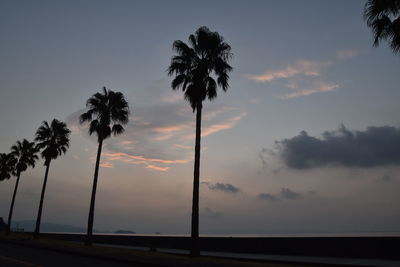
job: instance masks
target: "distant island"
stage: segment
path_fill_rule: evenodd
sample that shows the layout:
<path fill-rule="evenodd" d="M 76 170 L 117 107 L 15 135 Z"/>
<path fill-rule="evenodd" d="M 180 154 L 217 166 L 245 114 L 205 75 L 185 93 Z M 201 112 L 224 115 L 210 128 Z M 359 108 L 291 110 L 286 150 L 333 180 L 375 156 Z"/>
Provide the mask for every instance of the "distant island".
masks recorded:
<path fill-rule="evenodd" d="M 135 232 L 134 231 L 126 230 L 118 230 L 113 233 L 120 234 L 135 234 Z"/>

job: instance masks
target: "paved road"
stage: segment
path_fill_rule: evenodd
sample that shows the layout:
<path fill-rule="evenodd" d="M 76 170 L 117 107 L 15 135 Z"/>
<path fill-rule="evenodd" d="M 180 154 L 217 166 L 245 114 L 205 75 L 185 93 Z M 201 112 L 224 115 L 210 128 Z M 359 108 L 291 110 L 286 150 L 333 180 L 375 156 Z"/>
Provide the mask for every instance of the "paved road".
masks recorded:
<path fill-rule="evenodd" d="M 75 266 L 93 266 L 100 267 L 107 266 L 118 267 L 137 266 L 139 267 L 144 265 L 137 265 L 125 264 L 117 262 L 70 254 L 67 254 L 44 249 L 21 246 L 7 243 L 0 243 L 0 267 L 10 267 L 33 266 L 31 267 L 48 266 L 66 267 Z"/>

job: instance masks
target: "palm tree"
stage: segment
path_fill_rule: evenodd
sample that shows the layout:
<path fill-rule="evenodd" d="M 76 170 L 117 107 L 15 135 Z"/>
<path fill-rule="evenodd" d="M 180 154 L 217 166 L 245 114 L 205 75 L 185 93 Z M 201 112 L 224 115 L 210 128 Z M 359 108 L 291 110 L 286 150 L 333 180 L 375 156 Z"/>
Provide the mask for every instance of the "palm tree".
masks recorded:
<path fill-rule="evenodd" d="M 125 99 L 124 95 L 120 92 L 115 92 L 103 86 L 103 93 L 97 93 L 88 99 L 86 105 L 88 110 L 80 116 L 80 123 L 90 122 L 89 129 L 89 135 L 96 133 L 98 138 L 98 147 L 92 192 L 88 220 L 87 236 L 85 241 L 85 245 L 92 245 L 92 238 L 94 215 L 94 210 L 96 193 L 99 167 L 103 141 L 107 138 L 111 136 L 111 134 L 118 135 L 124 132 L 123 124 L 125 126 L 128 122 L 129 112 L 130 114 L 128 103 Z"/>
<path fill-rule="evenodd" d="M 30 165 L 33 169 L 35 166 L 35 162 L 38 158 L 37 154 L 37 150 L 34 142 L 30 142 L 25 139 L 21 142 L 18 140 L 16 144 L 11 147 L 11 153 L 16 159 L 15 164 L 15 168 L 13 173 L 17 178 L 13 195 L 10 209 L 9 213 L 8 222 L 6 233 L 7 235 L 10 233 L 13 210 L 17 191 L 21 173 L 24 172 Z"/>
<path fill-rule="evenodd" d="M 193 195 L 192 210 L 191 237 L 191 256 L 199 256 L 198 238 L 199 234 L 199 192 L 200 158 L 201 124 L 202 103 L 207 97 L 210 101 L 217 97 L 217 87 L 220 87 L 225 93 L 228 88 L 228 81 L 229 77 L 228 72 L 232 71 L 232 67 L 228 63 L 232 56 L 231 48 L 217 32 L 211 32 L 208 28 L 203 26 L 198 29 L 195 34 L 191 34 L 188 39 L 190 46 L 179 40 L 174 41 L 173 46 L 173 50 L 178 54 L 172 57 L 168 72 L 170 76 L 175 75 L 171 85 L 173 91 L 182 88 L 184 93 L 184 97 L 190 104 L 194 112 L 197 111 L 196 116 L 196 127 L 195 148 L 194 171 Z"/>
<path fill-rule="evenodd" d="M 12 174 L 15 170 L 16 159 L 12 153 L 4 154 L 6 153 L 0 153 L 0 181 L 2 181 L 6 179 L 10 179 Z"/>
<path fill-rule="evenodd" d="M 35 238 L 39 238 L 41 220 L 42 210 L 44 197 L 50 165 L 51 161 L 56 159 L 63 154 L 65 154 L 69 146 L 69 136 L 71 132 L 67 127 L 66 123 L 56 120 L 58 119 L 53 119 L 50 126 L 46 120 L 42 124 L 38 129 L 36 133 L 35 141 L 37 142 L 37 149 L 43 149 L 41 153 L 42 158 L 44 158 L 45 162 L 44 164 L 46 167 L 45 175 L 41 195 L 36 224 L 34 236 Z"/>
<path fill-rule="evenodd" d="M 372 30 L 374 37 L 374 46 L 378 46 L 380 41 L 384 39 L 388 40 L 389 45 L 395 54 L 400 52 L 400 0 L 368 0 L 365 5 L 364 10 L 364 18 L 367 22 L 367 24 Z"/>

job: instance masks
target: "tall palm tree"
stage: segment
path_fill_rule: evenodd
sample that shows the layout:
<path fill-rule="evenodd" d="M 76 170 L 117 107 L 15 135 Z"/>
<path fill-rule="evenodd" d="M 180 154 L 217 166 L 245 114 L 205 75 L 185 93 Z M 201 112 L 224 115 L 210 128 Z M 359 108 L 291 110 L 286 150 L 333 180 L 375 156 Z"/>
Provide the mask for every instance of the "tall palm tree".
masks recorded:
<path fill-rule="evenodd" d="M 103 86 L 103 93 L 97 93 L 88 99 L 86 105 L 88 110 L 80 116 L 80 123 L 90 122 L 89 129 L 89 135 L 96 133 L 98 138 L 98 147 L 93 184 L 88 221 L 87 236 L 85 241 L 85 245 L 92 245 L 92 238 L 94 215 L 95 200 L 96 194 L 98 176 L 99 166 L 103 141 L 107 138 L 111 136 L 111 134 L 118 135 L 124 132 L 123 125 L 127 125 L 130 111 L 129 110 L 129 106 L 124 96 L 121 92 L 115 92 Z"/>
<path fill-rule="evenodd" d="M 42 124 L 38 129 L 36 133 L 35 141 L 37 142 L 37 148 L 42 149 L 41 156 L 45 161 L 44 165 L 46 166 L 44 181 L 42 189 L 36 224 L 34 236 L 35 238 L 39 238 L 41 219 L 44 196 L 46 188 L 47 180 L 51 161 L 56 159 L 63 154 L 65 154 L 69 146 L 69 136 L 71 132 L 67 127 L 66 123 L 56 120 L 58 119 L 53 119 L 50 125 L 45 120 Z"/>
<path fill-rule="evenodd" d="M 228 72 L 233 71 L 228 61 L 232 58 L 231 48 L 217 32 L 211 32 L 208 28 L 203 26 L 198 29 L 195 34 L 191 34 L 188 39 L 189 45 L 180 40 L 173 41 L 173 50 L 178 54 L 172 57 L 168 72 L 170 76 L 175 75 L 171 84 L 172 90 L 182 89 L 184 93 L 184 97 L 190 104 L 194 112 L 196 110 L 196 127 L 195 148 L 194 173 L 191 233 L 191 256 L 199 256 L 198 238 L 199 234 L 199 192 L 200 158 L 201 125 L 202 103 L 207 97 L 210 101 L 217 97 L 217 87 L 220 87 L 225 93 L 228 88 L 228 81 L 229 77 Z"/>
<path fill-rule="evenodd" d="M 11 147 L 11 154 L 16 158 L 15 165 L 14 174 L 17 178 L 10 208 L 7 227 L 6 233 L 7 235 L 10 233 L 12 217 L 15 200 L 21 174 L 23 172 L 30 166 L 33 168 L 35 167 L 35 162 L 38 158 L 37 154 L 37 150 L 34 142 L 30 142 L 24 138 L 23 141 L 17 141 L 17 143 Z"/>
<path fill-rule="evenodd" d="M 10 179 L 15 170 L 16 159 L 12 153 L 7 153 L 9 154 L 4 153 L 0 153 L 0 181 L 2 181 L 6 179 Z"/>
<path fill-rule="evenodd" d="M 365 5 L 364 10 L 364 18 L 367 22 L 367 24 L 372 30 L 374 37 L 374 46 L 378 46 L 380 41 L 384 39 L 388 40 L 389 45 L 395 54 L 400 52 L 400 0 L 368 0 Z"/>

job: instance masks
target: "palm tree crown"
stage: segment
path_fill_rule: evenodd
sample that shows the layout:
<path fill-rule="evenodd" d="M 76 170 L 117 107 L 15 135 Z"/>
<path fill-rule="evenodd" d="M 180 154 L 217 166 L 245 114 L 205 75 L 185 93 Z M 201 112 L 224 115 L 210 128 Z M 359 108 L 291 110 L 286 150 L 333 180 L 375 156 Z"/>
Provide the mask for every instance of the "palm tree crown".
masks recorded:
<path fill-rule="evenodd" d="M 7 179 L 10 179 L 11 175 L 15 172 L 15 166 L 17 161 L 13 154 L 9 153 L 8 154 L 4 153 L 0 153 L 0 181 Z"/>
<path fill-rule="evenodd" d="M 63 154 L 65 154 L 69 146 L 69 136 L 71 132 L 67 127 L 65 123 L 57 120 L 58 119 L 53 119 L 50 126 L 46 120 L 42 124 L 38 129 L 36 133 L 35 141 L 38 141 L 37 148 L 42 150 L 41 155 L 45 160 L 45 165 L 48 165 L 51 160 L 54 159 Z"/>
<path fill-rule="evenodd" d="M 89 135 L 96 133 L 99 141 L 110 137 L 112 133 L 115 135 L 121 134 L 124 130 L 123 125 L 128 124 L 128 117 L 130 112 L 128 103 L 121 92 L 115 92 L 103 86 L 103 93 L 97 93 L 87 100 L 86 106 L 89 110 L 80 116 L 80 123 L 90 122 L 89 131 Z"/>
<path fill-rule="evenodd" d="M 231 48 L 217 32 L 211 32 L 207 27 L 203 26 L 197 30 L 195 34 L 190 34 L 189 39 L 190 46 L 180 40 L 174 41 L 173 48 L 178 55 L 173 56 L 168 71 L 169 75 L 176 75 L 171 84 L 172 89 L 176 90 L 180 88 L 184 91 L 184 97 L 190 104 L 194 111 L 206 98 L 212 100 L 217 97 L 217 86 L 221 87 L 223 91 L 227 91 L 229 77 L 228 73 L 233 69 L 228 63 L 232 55 Z M 216 82 L 213 76 L 217 78 Z"/>
<path fill-rule="evenodd" d="M 382 39 L 387 39 L 389 42 L 389 44 L 394 53 L 400 52 L 400 0 L 368 0 L 365 5 L 364 12 L 364 18 L 367 22 L 367 25 L 372 29 L 374 37 L 374 45 L 377 46 Z"/>
<path fill-rule="evenodd" d="M 39 157 L 35 154 L 38 152 L 36 146 L 34 142 L 29 142 L 28 140 L 24 139 L 22 140 L 24 141 L 17 141 L 17 143 L 11 147 L 11 154 L 16 157 L 17 162 L 16 162 L 14 174 L 16 175 L 24 171 L 30 166 L 33 168 L 35 167 L 35 162 L 38 158 Z"/>

